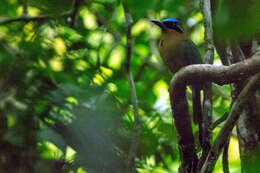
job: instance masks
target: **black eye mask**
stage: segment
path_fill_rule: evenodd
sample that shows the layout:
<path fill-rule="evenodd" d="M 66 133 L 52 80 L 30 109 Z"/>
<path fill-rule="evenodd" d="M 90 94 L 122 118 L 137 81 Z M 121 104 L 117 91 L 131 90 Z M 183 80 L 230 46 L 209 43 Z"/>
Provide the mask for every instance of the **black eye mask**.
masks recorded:
<path fill-rule="evenodd" d="M 172 22 L 167 21 L 163 22 L 163 23 L 166 27 L 167 28 L 175 30 L 178 32 L 182 33 L 183 31 L 179 22 Z"/>

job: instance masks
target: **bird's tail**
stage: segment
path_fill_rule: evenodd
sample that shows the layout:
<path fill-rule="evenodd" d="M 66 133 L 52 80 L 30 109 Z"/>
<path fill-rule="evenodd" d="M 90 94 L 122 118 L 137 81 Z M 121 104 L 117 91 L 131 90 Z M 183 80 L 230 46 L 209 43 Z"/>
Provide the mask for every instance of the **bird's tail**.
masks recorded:
<path fill-rule="evenodd" d="M 194 85 L 196 86 L 192 86 L 192 93 L 193 109 L 193 119 L 195 124 L 198 124 L 199 128 L 199 140 L 202 147 L 204 146 L 204 131 L 202 123 L 203 119 L 202 115 L 202 111 L 200 95 L 200 91 L 202 88 L 198 85 Z"/>

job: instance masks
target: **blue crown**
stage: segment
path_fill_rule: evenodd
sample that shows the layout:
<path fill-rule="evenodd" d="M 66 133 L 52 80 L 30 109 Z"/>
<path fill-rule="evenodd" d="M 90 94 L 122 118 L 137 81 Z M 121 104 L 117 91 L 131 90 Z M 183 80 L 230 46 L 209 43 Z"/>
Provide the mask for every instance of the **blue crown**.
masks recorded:
<path fill-rule="evenodd" d="M 168 19 L 164 19 L 163 22 L 179 22 L 179 20 L 171 18 L 166 18 Z"/>

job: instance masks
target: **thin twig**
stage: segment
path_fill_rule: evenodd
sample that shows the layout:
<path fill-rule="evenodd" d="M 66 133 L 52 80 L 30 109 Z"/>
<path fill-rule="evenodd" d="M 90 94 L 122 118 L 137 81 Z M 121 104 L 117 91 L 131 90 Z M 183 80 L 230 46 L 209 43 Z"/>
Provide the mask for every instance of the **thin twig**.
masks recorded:
<path fill-rule="evenodd" d="M 214 169 L 217 160 L 223 147 L 225 142 L 230 134 L 240 115 L 243 110 L 243 104 L 247 102 L 259 87 L 260 77 L 260 73 L 258 73 L 251 78 L 248 83 L 241 92 L 233 104 L 227 120 L 226 121 L 223 127 L 220 131 L 216 138 L 205 163 L 202 168 L 201 173 L 211 173 Z"/>
<path fill-rule="evenodd" d="M 230 113 L 225 112 L 227 113 L 223 113 L 225 114 L 214 122 L 211 129 L 213 130 L 220 124 L 226 120 L 229 114 Z"/>
<path fill-rule="evenodd" d="M 32 22 L 36 22 L 43 21 L 51 19 L 56 19 L 62 17 L 67 17 L 72 13 L 68 12 L 70 13 L 64 13 L 60 15 L 55 16 L 53 15 L 48 15 L 32 16 L 34 17 L 28 16 L 22 16 L 15 18 L 11 18 L 11 19 L 9 18 L 1 20 L 0 21 L 0 25 L 4 25 L 9 24 L 15 22 L 27 22 L 25 23 Z"/>
<path fill-rule="evenodd" d="M 131 94 L 131 100 L 133 107 L 135 120 L 134 121 L 134 128 L 132 134 L 131 144 L 130 146 L 128 158 L 126 168 L 126 173 L 130 173 L 135 172 L 135 160 L 138 147 L 140 133 L 141 131 L 141 120 L 138 111 L 138 102 L 136 92 L 136 90 L 132 74 L 130 69 L 131 53 L 132 48 L 131 37 L 131 31 L 133 23 L 133 19 L 126 6 L 123 4 L 124 11 L 126 23 L 127 31 L 127 36 L 126 51 L 126 55 L 125 68 L 127 73 L 127 77 L 129 82 Z"/>
<path fill-rule="evenodd" d="M 23 16 L 27 16 L 28 12 L 28 0 L 23 0 L 23 10 L 22 14 Z"/>

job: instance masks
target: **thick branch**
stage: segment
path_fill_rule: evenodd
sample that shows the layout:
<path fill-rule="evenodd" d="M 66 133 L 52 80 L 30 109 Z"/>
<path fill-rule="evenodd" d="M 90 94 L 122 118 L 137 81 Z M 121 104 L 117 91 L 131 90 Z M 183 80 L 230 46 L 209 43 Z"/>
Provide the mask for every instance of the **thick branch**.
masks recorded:
<path fill-rule="evenodd" d="M 197 158 L 194 141 L 194 135 L 193 137 L 191 122 L 190 117 L 188 111 L 188 105 L 186 95 L 186 86 L 181 84 L 177 86 L 174 90 L 170 89 L 170 97 L 172 112 L 176 129 L 178 133 L 178 142 L 181 162 L 180 173 L 194 173 L 196 170 L 198 160 Z"/>
<path fill-rule="evenodd" d="M 260 80 L 260 73 L 259 73 L 254 76 L 253 76 L 234 102 L 228 117 L 223 127 L 220 131 L 214 143 L 205 163 L 202 168 L 201 173 L 211 173 L 213 170 L 216 162 L 220 154 L 220 152 L 225 142 L 229 136 L 240 115 L 243 110 L 243 104 L 249 100 L 256 89 L 258 89 L 259 84 Z"/>
<path fill-rule="evenodd" d="M 191 65 L 183 68 L 174 75 L 171 82 L 171 90 L 175 90 L 173 89 L 180 83 L 184 83 L 185 85 L 189 85 L 198 81 L 202 81 L 213 82 L 220 85 L 234 83 L 232 82 L 237 82 L 242 81 L 256 73 L 260 71 L 260 46 L 257 51 L 253 56 L 252 58 L 243 61 L 229 66 L 218 65 L 201 64 L 203 65 Z"/>

